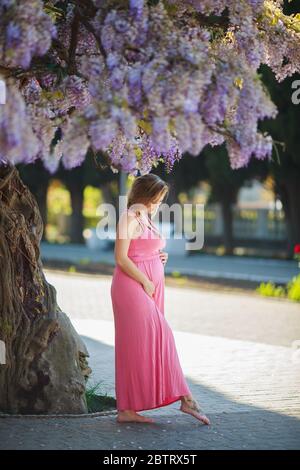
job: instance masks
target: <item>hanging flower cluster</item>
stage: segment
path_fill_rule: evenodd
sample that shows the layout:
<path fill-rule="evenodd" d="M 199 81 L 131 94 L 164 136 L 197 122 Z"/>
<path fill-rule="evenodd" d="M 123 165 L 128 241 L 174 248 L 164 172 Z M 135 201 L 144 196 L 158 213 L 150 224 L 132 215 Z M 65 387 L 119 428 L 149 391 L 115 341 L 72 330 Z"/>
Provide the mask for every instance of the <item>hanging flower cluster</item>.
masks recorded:
<path fill-rule="evenodd" d="M 277 110 L 262 84 L 257 71 L 261 64 L 266 64 L 273 70 L 278 82 L 300 70 L 300 15 L 288 16 L 283 13 L 281 0 L 167 0 L 163 1 L 123 0 L 80 0 L 74 1 L 0 0 L 0 71 L 7 83 L 7 104 L 0 106 L 0 161 L 31 162 L 40 157 L 50 172 L 55 172 L 61 159 L 66 169 L 81 165 L 89 148 L 107 153 L 112 169 L 122 169 L 131 174 L 146 173 L 163 160 L 169 172 L 186 151 L 196 157 L 207 144 L 214 146 L 225 142 L 232 169 L 247 166 L 251 158 L 270 158 L 272 153 L 272 138 L 258 131 L 258 122 L 265 118 L 275 118 Z M 56 138 L 58 129 L 60 138 Z"/>

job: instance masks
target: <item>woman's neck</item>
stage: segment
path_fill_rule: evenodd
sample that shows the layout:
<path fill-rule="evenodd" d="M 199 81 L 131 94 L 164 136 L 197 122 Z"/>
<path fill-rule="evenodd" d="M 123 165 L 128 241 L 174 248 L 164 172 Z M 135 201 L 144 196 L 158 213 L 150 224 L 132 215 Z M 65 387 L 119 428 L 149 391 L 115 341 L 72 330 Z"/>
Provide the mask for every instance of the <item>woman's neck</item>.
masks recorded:
<path fill-rule="evenodd" d="M 140 211 L 140 215 L 146 218 L 150 218 L 150 213 L 146 210 L 140 210 L 139 213 Z"/>

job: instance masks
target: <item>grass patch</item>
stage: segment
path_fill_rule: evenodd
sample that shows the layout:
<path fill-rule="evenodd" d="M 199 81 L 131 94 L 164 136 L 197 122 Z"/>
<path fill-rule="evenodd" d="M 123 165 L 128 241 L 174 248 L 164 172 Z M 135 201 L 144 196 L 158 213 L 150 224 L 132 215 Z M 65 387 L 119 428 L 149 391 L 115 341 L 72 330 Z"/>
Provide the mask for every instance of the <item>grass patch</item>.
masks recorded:
<path fill-rule="evenodd" d="M 107 411 L 116 409 L 116 398 L 109 396 L 105 393 L 102 392 L 101 382 L 98 382 L 94 384 L 87 384 L 86 393 L 86 400 L 89 414 L 91 413 L 103 411 Z"/>

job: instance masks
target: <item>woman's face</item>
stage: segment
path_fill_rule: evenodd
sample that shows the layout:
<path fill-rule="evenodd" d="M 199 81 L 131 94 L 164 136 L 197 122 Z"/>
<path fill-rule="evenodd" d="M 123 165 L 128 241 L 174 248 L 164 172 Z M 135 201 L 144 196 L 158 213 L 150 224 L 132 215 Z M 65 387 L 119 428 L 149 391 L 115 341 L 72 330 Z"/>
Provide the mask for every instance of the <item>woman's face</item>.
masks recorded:
<path fill-rule="evenodd" d="M 149 212 L 152 214 L 150 215 L 154 215 L 157 211 L 164 198 L 164 194 L 163 194 L 153 202 L 150 203 L 148 207 L 149 207 Z"/>

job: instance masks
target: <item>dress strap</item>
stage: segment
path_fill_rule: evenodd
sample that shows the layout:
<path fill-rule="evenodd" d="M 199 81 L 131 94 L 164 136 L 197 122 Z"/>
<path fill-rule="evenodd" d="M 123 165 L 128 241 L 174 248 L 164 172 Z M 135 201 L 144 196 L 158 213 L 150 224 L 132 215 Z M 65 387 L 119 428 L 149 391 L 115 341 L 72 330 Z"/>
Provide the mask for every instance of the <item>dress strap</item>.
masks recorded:
<path fill-rule="evenodd" d="M 148 229 L 153 231 L 157 235 L 161 238 L 160 233 L 151 220 L 150 217 L 147 217 L 148 221 L 149 224 L 146 224 L 142 217 L 138 215 L 133 211 L 130 209 L 128 209 L 128 212 L 133 214 L 136 218 L 142 227 L 143 231 L 144 230 L 146 226 Z"/>
<path fill-rule="evenodd" d="M 150 217 L 148 217 L 149 222 L 154 232 L 160 237 L 160 233 L 159 231 L 153 223 Z"/>
<path fill-rule="evenodd" d="M 136 214 L 133 210 L 129 209 L 128 208 L 127 212 L 130 213 L 135 216 L 135 217 L 138 221 L 142 228 L 144 231 L 144 229 L 146 225 L 139 215 Z"/>

